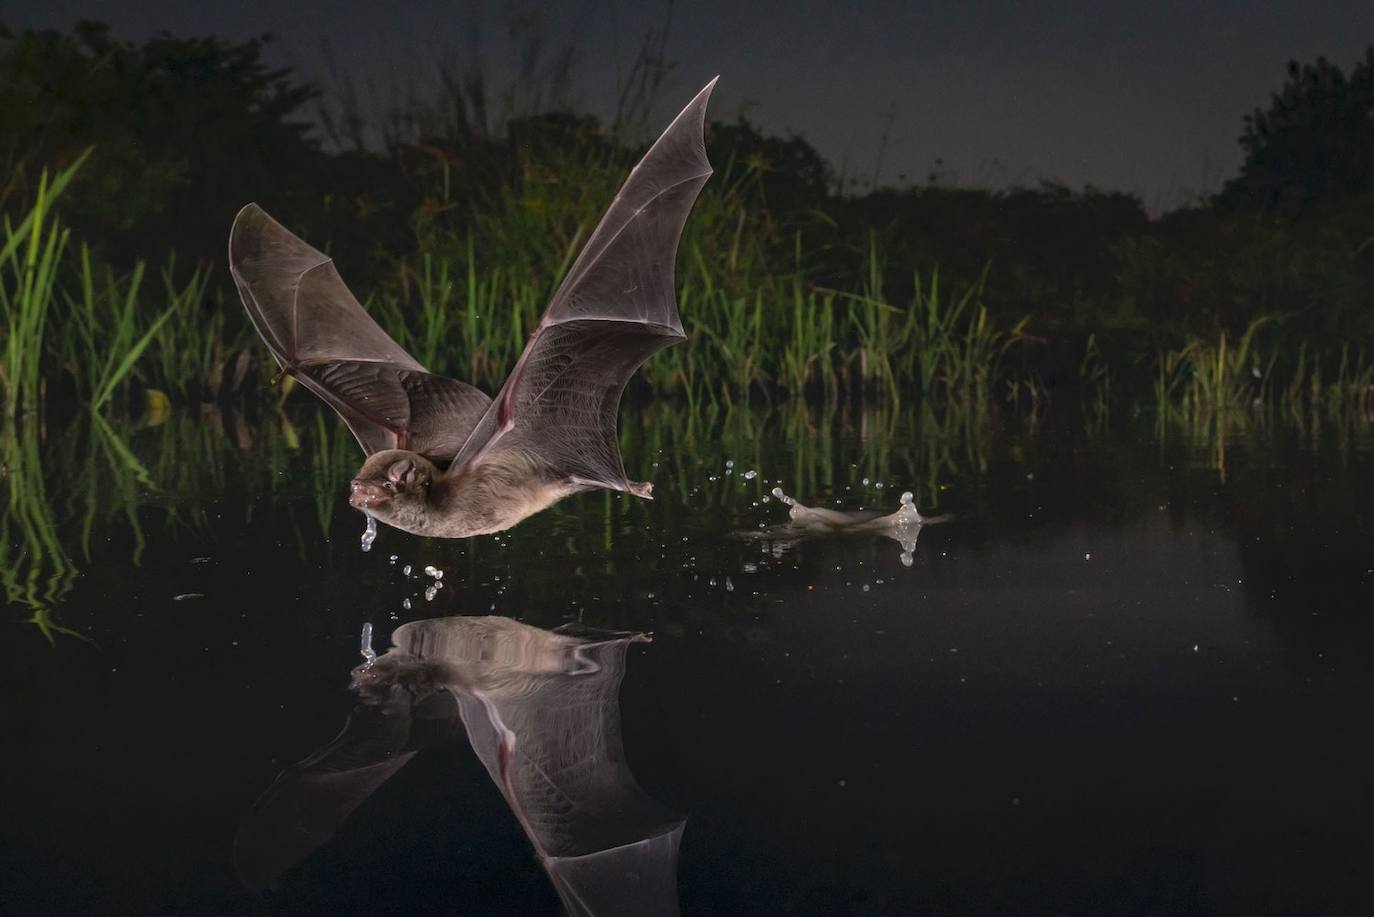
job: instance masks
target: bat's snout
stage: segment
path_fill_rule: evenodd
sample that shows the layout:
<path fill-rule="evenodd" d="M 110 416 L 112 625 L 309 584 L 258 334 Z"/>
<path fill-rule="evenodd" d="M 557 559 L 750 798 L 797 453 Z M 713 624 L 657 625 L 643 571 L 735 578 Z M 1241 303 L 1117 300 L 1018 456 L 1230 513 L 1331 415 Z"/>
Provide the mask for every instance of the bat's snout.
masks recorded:
<path fill-rule="evenodd" d="M 354 508 L 363 509 L 369 508 L 386 501 L 390 495 L 382 486 L 370 481 L 355 478 L 351 481 L 349 501 Z"/>

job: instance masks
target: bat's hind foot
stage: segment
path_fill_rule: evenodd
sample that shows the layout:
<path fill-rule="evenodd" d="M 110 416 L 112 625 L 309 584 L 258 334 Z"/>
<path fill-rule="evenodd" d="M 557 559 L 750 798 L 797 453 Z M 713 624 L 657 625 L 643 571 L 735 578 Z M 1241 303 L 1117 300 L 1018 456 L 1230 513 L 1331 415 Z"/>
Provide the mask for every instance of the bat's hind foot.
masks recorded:
<path fill-rule="evenodd" d="M 623 485 L 605 480 L 599 480 L 573 475 L 566 479 L 567 484 L 576 490 L 600 489 L 601 488 L 624 491 L 640 498 L 652 500 L 653 483 L 624 481 Z"/>

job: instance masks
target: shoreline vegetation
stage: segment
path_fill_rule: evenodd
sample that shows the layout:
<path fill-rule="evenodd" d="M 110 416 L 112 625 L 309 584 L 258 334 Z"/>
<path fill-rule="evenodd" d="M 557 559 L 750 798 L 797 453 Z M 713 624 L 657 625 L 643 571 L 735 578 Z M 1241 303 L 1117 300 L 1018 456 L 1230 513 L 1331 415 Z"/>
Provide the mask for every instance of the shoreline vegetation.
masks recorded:
<path fill-rule="evenodd" d="M 69 32 L 0 32 L 0 167 L 0 390 L 7 419 L 41 411 L 45 400 L 81 400 L 96 413 L 285 398 L 266 384 L 275 368 L 252 333 L 223 264 L 223 241 L 237 206 L 254 198 L 310 242 L 332 253 L 354 291 L 387 331 L 429 368 L 493 390 L 514 362 L 545 302 L 632 162 L 667 64 L 644 53 L 630 72 L 615 124 L 575 114 L 556 94 L 571 62 L 560 55 L 534 61 L 518 93 L 493 91 L 476 65 L 443 69 L 434 92 L 411 91 L 370 124 L 348 83 L 329 94 L 263 62 L 264 42 L 159 36 L 141 45 L 117 40 L 100 24 L 80 23 Z M 1033 410 L 1060 392 L 1104 407 L 1115 400 L 1192 416 L 1278 404 L 1289 410 L 1374 408 L 1374 47 L 1348 73 L 1325 61 L 1293 65 L 1269 105 L 1244 119 L 1242 171 L 1217 194 L 1152 220 L 1133 196 L 1050 184 L 993 191 L 947 185 L 938 174 L 900 188 L 861 187 L 834 172 L 803 139 L 765 136 L 744 120 L 711 124 L 709 146 L 716 171 L 686 227 L 678 262 L 679 301 L 690 343 L 656 355 L 634 386 L 699 408 L 792 398 L 1010 405 Z"/>
<path fill-rule="evenodd" d="M 988 478 L 1030 482 L 1049 472 L 1085 443 L 1119 456 L 1116 506 L 1148 513 L 1137 494 L 1141 442 L 1158 449 L 1158 468 L 1189 467 L 1218 482 L 1276 473 L 1270 456 L 1295 450 L 1328 453 L 1352 476 L 1374 440 L 1374 416 L 1315 405 L 1296 411 L 1275 405 L 1200 415 L 1175 407 L 1150 415 L 1113 411 L 1088 398 L 1074 411 L 1009 413 L 987 403 L 827 404 L 796 399 L 771 405 L 695 407 L 660 400 L 639 406 L 623 418 L 620 444 L 630 467 L 657 467 L 662 456 L 674 456 L 674 473 L 658 472 L 659 493 L 674 495 L 653 505 L 606 491 L 548 510 L 568 536 L 566 550 L 594 554 L 608 546 L 620 526 L 668 506 L 681 518 L 705 512 L 735 514 L 750 500 L 761 506 L 775 482 L 852 508 L 891 507 L 901 490 L 911 490 L 921 511 L 933 514 L 953 508 L 968 519 L 993 518 L 1000 498 L 985 486 Z M 149 542 L 171 536 L 195 545 L 225 522 L 249 530 L 261 505 L 250 497 L 267 495 L 286 517 L 279 544 L 305 556 L 324 542 L 330 550 L 355 551 L 362 521 L 341 499 L 360 459 L 357 443 L 326 406 L 304 400 L 292 405 L 252 402 L 241 407 L 149 410 L 140 418 L 111 417 L 68 403 L 0 425 L 0 593 L 13 621 L 32 625 L 48 640 L 89 637 L 65 623 L 58 612 L 84 572 L 111 559 L 139 566 Z M 481 539 L 465 541 L 462 554 L 470 559 L 481 549 Z"/>

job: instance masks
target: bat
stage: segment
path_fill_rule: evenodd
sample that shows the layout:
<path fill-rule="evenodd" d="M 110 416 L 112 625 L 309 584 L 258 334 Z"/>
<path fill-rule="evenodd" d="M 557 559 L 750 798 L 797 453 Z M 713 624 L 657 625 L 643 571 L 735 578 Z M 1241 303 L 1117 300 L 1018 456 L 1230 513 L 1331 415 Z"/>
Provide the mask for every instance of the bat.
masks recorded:
<path fill-rule="evenodd" d="M 350 485 L 350 504 L 377 520 L 414 534 L 458 538 L 501 531 L 571 494 L 602 487 L 651 498 L 652 484 L 628 480 L 619 451 L 615 426 L 621 394 L 629 379 L 652 354 L 685 338 L 675 299 L 675 252 L 689 212 L 712 172 L 704 147 L 704 120 L 714 78 L 680 113 L 636 165 L 558 287 L 518 361 L 494 400 L 471 385 L 428 372 L 370 317 L 347 288 L 332 260 L 289 232 L 254 203 L 242 208 L 230 230 L 229 267 L 251 321 L 281 368 L 339 413 L 368 456 Z"/>
<path fill-rule="evenodd" d="M 757 530 L 746 530 L 737 534 L 747 539 L 767 542 L 775 556 L 779 556 L 805 537 L 829 534 L 878 533 L 899 542 L 902 546 L 901 561 L 906 566 L 912 566 L 915 546 L 923 526 L 951 521 L 952 515 L 924 516 L 915 508 L 913 494 L 908 491 L 901 495 L 899 508 L 890 515 L 871 510 L 845 511 L 805 506 L 775 486 L 771 495 L 789 507 L 789 522 Z"/>
<path fill-rule="evenodd" d="M 235 855 L 241 877 L 249 887 L 265 887 L 334 836 L 354 810 L 419 751 L 464 733 L 531 843 L 570 915 L 677 915 L 676 869 L 684 819 L 659 805 L 641 790 L 627 766 L 621 738 L 618 699 L 628 645 L 649 639 L 637 633 L 597 634 L 535 628 L 504 617 L 456 617 L 410 622 L 393 632 L 393 649 L 354 670 L 352 681 L 360 701 L 338 737 L 281 775 L 255 805 L 236 838 Z"/>

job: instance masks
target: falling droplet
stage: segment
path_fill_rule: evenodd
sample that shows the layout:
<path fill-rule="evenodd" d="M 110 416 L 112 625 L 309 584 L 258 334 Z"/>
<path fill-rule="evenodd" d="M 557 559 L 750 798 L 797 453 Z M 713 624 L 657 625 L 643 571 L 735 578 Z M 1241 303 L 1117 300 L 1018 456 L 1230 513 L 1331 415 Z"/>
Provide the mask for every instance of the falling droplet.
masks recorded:
<path fill-rule="evenodd" d="M 376 518 L 370 513 L 366 515 L 366 528 L 361 537 L 361 548 L 363 552 L 369 552 L 377 536 L 377 527 Z"/>
<path fill-rule="evenodd" d="M 369 667 L 375 662 L 377 655 L 372 645 L 372 640 L 373 628 L 371 622 L 365 622 L 362 626 L 360 642 L 360 651 L 365 661 L 365 667 Z"/>

